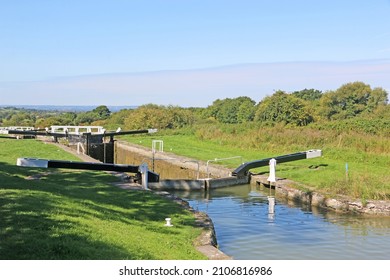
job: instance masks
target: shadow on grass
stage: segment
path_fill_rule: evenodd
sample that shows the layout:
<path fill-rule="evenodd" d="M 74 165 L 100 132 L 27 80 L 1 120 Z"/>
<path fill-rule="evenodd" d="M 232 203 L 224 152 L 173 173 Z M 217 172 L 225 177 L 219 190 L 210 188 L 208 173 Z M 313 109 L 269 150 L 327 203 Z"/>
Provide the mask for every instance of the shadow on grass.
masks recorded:
<path fill-rule="evenodd" d="M 73 171 L 32 169 L 18 167 L 4 163 L 0 163 L 0 259 L 156 259 L 152 252 L 139 250 L 136 246 L 122 246 L 121 242 L 115 242 L 105 235 L 104 228 L 96 235 L 95 228 L 114 225 L 125 230 L 133 226 L 142 227 L 147 231 L 173 236 L 181 226 L 193 225 L 193 220 L 183 215 L 179 225 L 174 229 L 152 226 L 151 223 L 161 223 L 167 217 L 184 214 L 184 210 L 167 200 L 145 191 L 126 191 L 110 185 L 113 180 L 112 176 L 99 172 L 77 172 Z M 27 180 L 31 174 L 40 175 L 38 180 Z"/>

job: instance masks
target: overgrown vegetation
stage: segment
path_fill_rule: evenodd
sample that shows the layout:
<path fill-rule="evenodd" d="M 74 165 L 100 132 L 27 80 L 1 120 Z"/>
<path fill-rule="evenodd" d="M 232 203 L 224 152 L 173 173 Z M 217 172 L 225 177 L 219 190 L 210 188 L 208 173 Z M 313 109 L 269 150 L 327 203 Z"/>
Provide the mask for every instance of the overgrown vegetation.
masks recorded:
<path fill-rule="evenodd" d="M 153 139 L 163 140 L 165 151 L 206 161 L 216 158 L 223 158 L 241 156 L 244 162 L 312 149 L 321 149 L 324 157 L 281 164 L 277 165 L 277 176 L 281 178 L 287 178 L 297 182 L 296 187 L 321 192 L 331 197 L 346 195 L 359 200 L 366 201 L 367 199 L 384 200 L 390 199 L 390 138 L 383 136 L 364 134 L 351 131 L 340 132 L 328 129 L 320 130 L 308 127 L 290 128 L 284 126 L 266 127 L 257 127 L 232 124 L 226 125 L 205 125 L 195 126 L 190 129 L 177 130 L 173 133 L 162 132 L 158 135 L 148 136 L 141 135 L 123 138 L 127 141 L 150 147 Z M 233 169 L 239 166 L 240 161 L 236 159 L 231 161 L 221 161 L 221 163 Z M 250 171 L 254 173 L 268 173 L 268 166 Z M 346 164 L 348 164 L 348 174 L 346 170 Z"/>
<path fill-rule="evenodd" d="M 58 169 L 43 170 L 38 168 L 27 168 L 15 166 L 17 157 L 30 157 L 72 160 L 78 160 L 52 145 L 46 145 L 38 141 L 0 138 L 0 259 L 101 259 L 105 260 L 116 259 L 204 259 L 204 256 L 196 251 L 193 242 L 200 233 L 199 229 L 193 227 L 194 223 L 193 215 L 175 203 L 146 191 L 127 191 L 111 185 L 115 178 L 111 175 L 102 172 L 70 171 Z M 174 227 L 164 227 L 166 217 L 171 217 Z"/>

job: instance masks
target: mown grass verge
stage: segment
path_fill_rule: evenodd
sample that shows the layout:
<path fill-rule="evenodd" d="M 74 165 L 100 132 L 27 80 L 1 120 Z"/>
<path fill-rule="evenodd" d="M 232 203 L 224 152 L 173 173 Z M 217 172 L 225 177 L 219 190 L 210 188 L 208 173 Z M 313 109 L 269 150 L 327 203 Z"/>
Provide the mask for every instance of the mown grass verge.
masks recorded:
<path fill-rule="evenodd" d="M 150 147 L 153 139 L 159 139 L 164 141 L 164 151 L 178 154 L 205 161 L 217 158 L 224 158 L 236 156 L 242 156 L 244 162 L 312 149 L 322 149 L 323 157 L 286 163 L 277 165 L 276 175 L 281 178 L 287 178 L 296 182 L 296 187 L 321 192 L 330 196 L 345 195 L 355 199 L 360 199 L 364 202 L 369 199 L 382 200 L 390 200 L 390 139 L 386 136 L 370 135 L 349 131 L 337 131 L 330 129 L 275 127 L 255 127 L 239 125 L 202 125 L 191 129 L 171 131 L 163 131 L 156 135 L 141 135 L 123 138 L 127 141 Z M 241 163 L 236 159 L 229 161 L 223 161 L 217 162 L 233 169 Z M 268 166 L 250 171 L 254 172 L 268 172 Z"/>
<path fill-rule="evenodd" d="M 0 259 L 88 259 L 92 260 L 131 259 L 147 260 L 152 259 L 206 259 L 194 247 L 193 242 L 200 233 L 200 229 L 194 227 L 194 219 L 193 214 L 175 203 L 149 192 L 143 191 L 128 191 L 115 187 L 111 183 L 118 179 L 103 172 L 74 171 L 57 169 L 45 169 L 17 167 L 15 164 L 18 157 L 31 157 L 70 160 L 79 160 L 53 146 L 33 140 L 15 140 L 0 138 Z M 164 227 L 166 217 L 171 217 L 174 227 Z"/>

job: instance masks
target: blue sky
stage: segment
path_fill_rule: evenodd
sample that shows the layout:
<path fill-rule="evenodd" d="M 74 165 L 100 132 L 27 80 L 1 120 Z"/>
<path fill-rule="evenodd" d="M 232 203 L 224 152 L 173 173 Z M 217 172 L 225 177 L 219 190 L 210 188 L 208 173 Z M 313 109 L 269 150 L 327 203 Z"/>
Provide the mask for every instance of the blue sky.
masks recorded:
<path fill-rule="evenodd" d="M 336 89 L 344 83 L 361 80 L 374 87 L 379 86 L 390 91 L 390 27 L 390 0 L 357 1 L 249 0 L 232 1 L 226 0 L 93 0 L 18 0 L 10 1 L 0 0 L 0 104 L 111 105 L 139 105 L 149 103 L 185 106 L 206 106 L 218 98 L 249 96 L 257 101 L 279 89 L 291 91 L 314 87 L 323 91 Z"/>

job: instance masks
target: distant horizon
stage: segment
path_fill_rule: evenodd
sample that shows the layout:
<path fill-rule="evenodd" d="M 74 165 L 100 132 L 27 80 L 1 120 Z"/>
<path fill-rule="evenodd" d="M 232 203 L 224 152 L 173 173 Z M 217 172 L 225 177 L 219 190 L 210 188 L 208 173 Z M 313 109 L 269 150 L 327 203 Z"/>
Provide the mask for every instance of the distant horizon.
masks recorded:
<path fill-rule="evenodd" d="M 124 106 L 116 105 L 108 105 L 104 104 L 94 105 L 46 105 L 42 104 L 38 105 L 14 104 L 0 104 L 0 108 L 7 108 L 28 109 L 33 110 L 62 111 L 83 112 L 92 110 L 99 106 L 107 106 L 111 112 L 115 112 L 119 111 L 123 109 L 135 109 L 141 105 L 128 105 L 130 106 L 122 105 Z"/>

